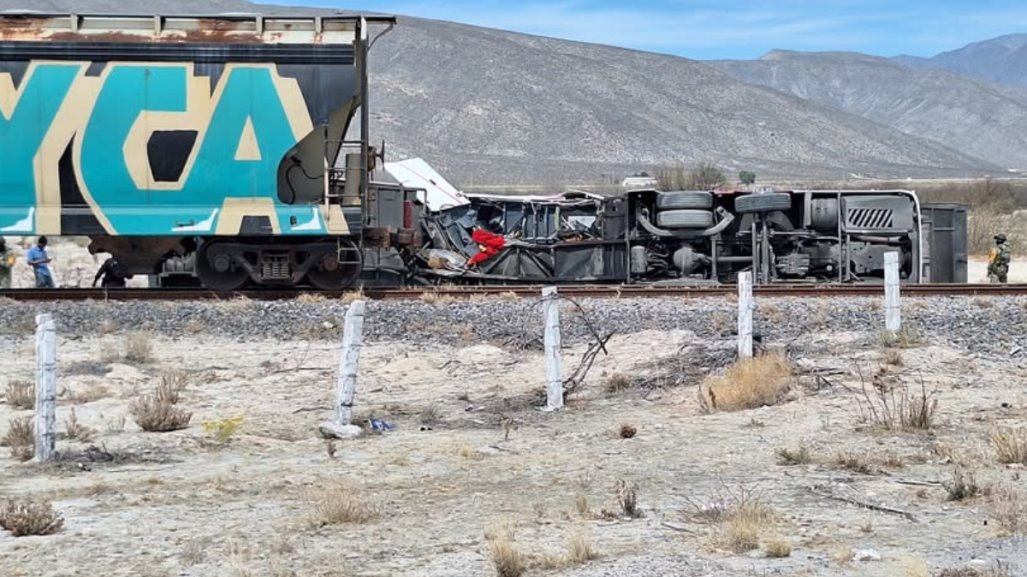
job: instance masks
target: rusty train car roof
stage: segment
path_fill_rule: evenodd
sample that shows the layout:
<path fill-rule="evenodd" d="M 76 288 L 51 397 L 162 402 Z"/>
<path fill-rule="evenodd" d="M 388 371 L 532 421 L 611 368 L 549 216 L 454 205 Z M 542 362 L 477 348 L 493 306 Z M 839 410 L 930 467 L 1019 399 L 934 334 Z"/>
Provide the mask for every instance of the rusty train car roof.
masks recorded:
<path fill-rule="evenodd" d="M 395 17 L 327 14 L 322 16 L 302 16 L 229 13 L 212 15 L 191 15 L 153 14 L 147 15 L 46 13 L 26 11 L 0 12 L 0 41 L 99 42 L 245 44 L 354 44 L 361 22 L 368 24 L 395 24 Z"/>

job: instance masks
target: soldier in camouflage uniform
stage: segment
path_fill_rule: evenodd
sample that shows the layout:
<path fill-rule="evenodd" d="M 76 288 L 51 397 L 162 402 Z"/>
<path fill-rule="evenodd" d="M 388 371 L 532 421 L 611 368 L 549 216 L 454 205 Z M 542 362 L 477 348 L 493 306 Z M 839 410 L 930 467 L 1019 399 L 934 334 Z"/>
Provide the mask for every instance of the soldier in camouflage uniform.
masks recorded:
<path fill-rule="evenodd" d="M 1003 234 L 999 234 L 994 237 L 997 246 L 992 248 L 989 258 L 988 270 L 989 282 L 994 283 L 1006 283 L 1009 268 L 1010 256 L 1008 248 L 1006 244 L 1006 236 Z"/>
<path fill-rule="evenodd" d="M 11 289 L 12 270 L 16 259 L 14 252 L 9 249 L 6 244 L 6 240 L 0 236 L 0 289 Z"/>

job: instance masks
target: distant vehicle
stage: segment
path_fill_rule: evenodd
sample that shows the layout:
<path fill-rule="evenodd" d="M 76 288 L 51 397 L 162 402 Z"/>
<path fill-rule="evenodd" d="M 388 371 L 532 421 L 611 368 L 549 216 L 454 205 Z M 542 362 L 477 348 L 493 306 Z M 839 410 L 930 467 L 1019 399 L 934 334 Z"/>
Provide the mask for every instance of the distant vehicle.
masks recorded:
<path fill-rule="evenodd" d="M 621 187 L 625 189 L 630 189 L 655 188 L 659 186 L 657 179 L 652 177 L 632 176 L 624 179 L 621 183 Z"/>

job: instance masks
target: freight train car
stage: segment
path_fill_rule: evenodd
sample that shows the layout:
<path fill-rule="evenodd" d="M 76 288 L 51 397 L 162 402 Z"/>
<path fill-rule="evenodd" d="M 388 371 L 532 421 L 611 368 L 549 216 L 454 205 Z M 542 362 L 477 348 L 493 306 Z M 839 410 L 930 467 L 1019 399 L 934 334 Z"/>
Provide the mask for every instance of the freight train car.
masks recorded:
<path fill-rule="evenodd" d="M 148 275 L 163 270 L 166 262 L 187 258 L 202 285 L 229 291 L 247 285 L 289 286 L 306 283 L 326 290 L 349 286 L 362 272 L 362 247 L 380 246 L 401 232 L 367 225 L 363 203 L 372 195 L 367 178 L 377 156 L 368 143 L 367 58 L 375 27 L 392 26 L 392 17 L 134 16 L 2 13 L 0 25 L 0 234 L 11 236 L 58 235 L 91 237 L 90 251 L 113 253 L 131 275 Z"/>

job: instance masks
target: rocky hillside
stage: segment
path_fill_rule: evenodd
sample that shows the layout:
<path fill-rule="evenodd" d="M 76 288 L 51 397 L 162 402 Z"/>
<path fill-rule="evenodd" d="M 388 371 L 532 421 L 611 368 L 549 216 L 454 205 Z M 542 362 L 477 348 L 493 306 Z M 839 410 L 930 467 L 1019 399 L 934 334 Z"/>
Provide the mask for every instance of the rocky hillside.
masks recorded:
<path fill-rule="evenodd" d="M 668 163 L 714 161 L 730 172 L 754 169 L 759 175 L 843 179 L 855 173 L 885 178 L 962 176 L 1001 168 L 942 144 L 797 97 L 740 81 L 712 67 L 687 59 L 421 19 L 402 18 L 399 26 L 375 45 L 372 60 L 372 117 L 375 140 L 385 138 L 393 159 L 420 155 L 465 188 L 481 184 L 558 184 L 591 182 Z M 134 2 L 105 0 L 0 0 L 0 9 L 28 5 L 35 10 L 203 12 L 268 10 L 235 0 Z"/>
<path fill-rule="evenodd" d="M 775 51 L 755 61 L 721 61 L 709 63 L 742 81 L 769 87 L 839 111 L 850 113 L 913 135 L 930 139 L 976 157 L 990 159 L 1009 168 L 1027 168 L 1027 98 L 1018 98 L 1013 91 L 990 83 L 961 76 L 946 71 L 927 69 L 914 70 L 891 60 L 854 53 L 806 53 Z"/>
<path fill-rule="evenodd" d="M 1027 87 L 1027 34 L 1011 34 L 980 42 L 972 43 L 960 49 L 944 52 L 930 58 L 926 58 L 904 55 L 894 58 L 898 62 L 911 67 L 947 70 L 967 77 L 976 78 L 1010 86 Z"/>

